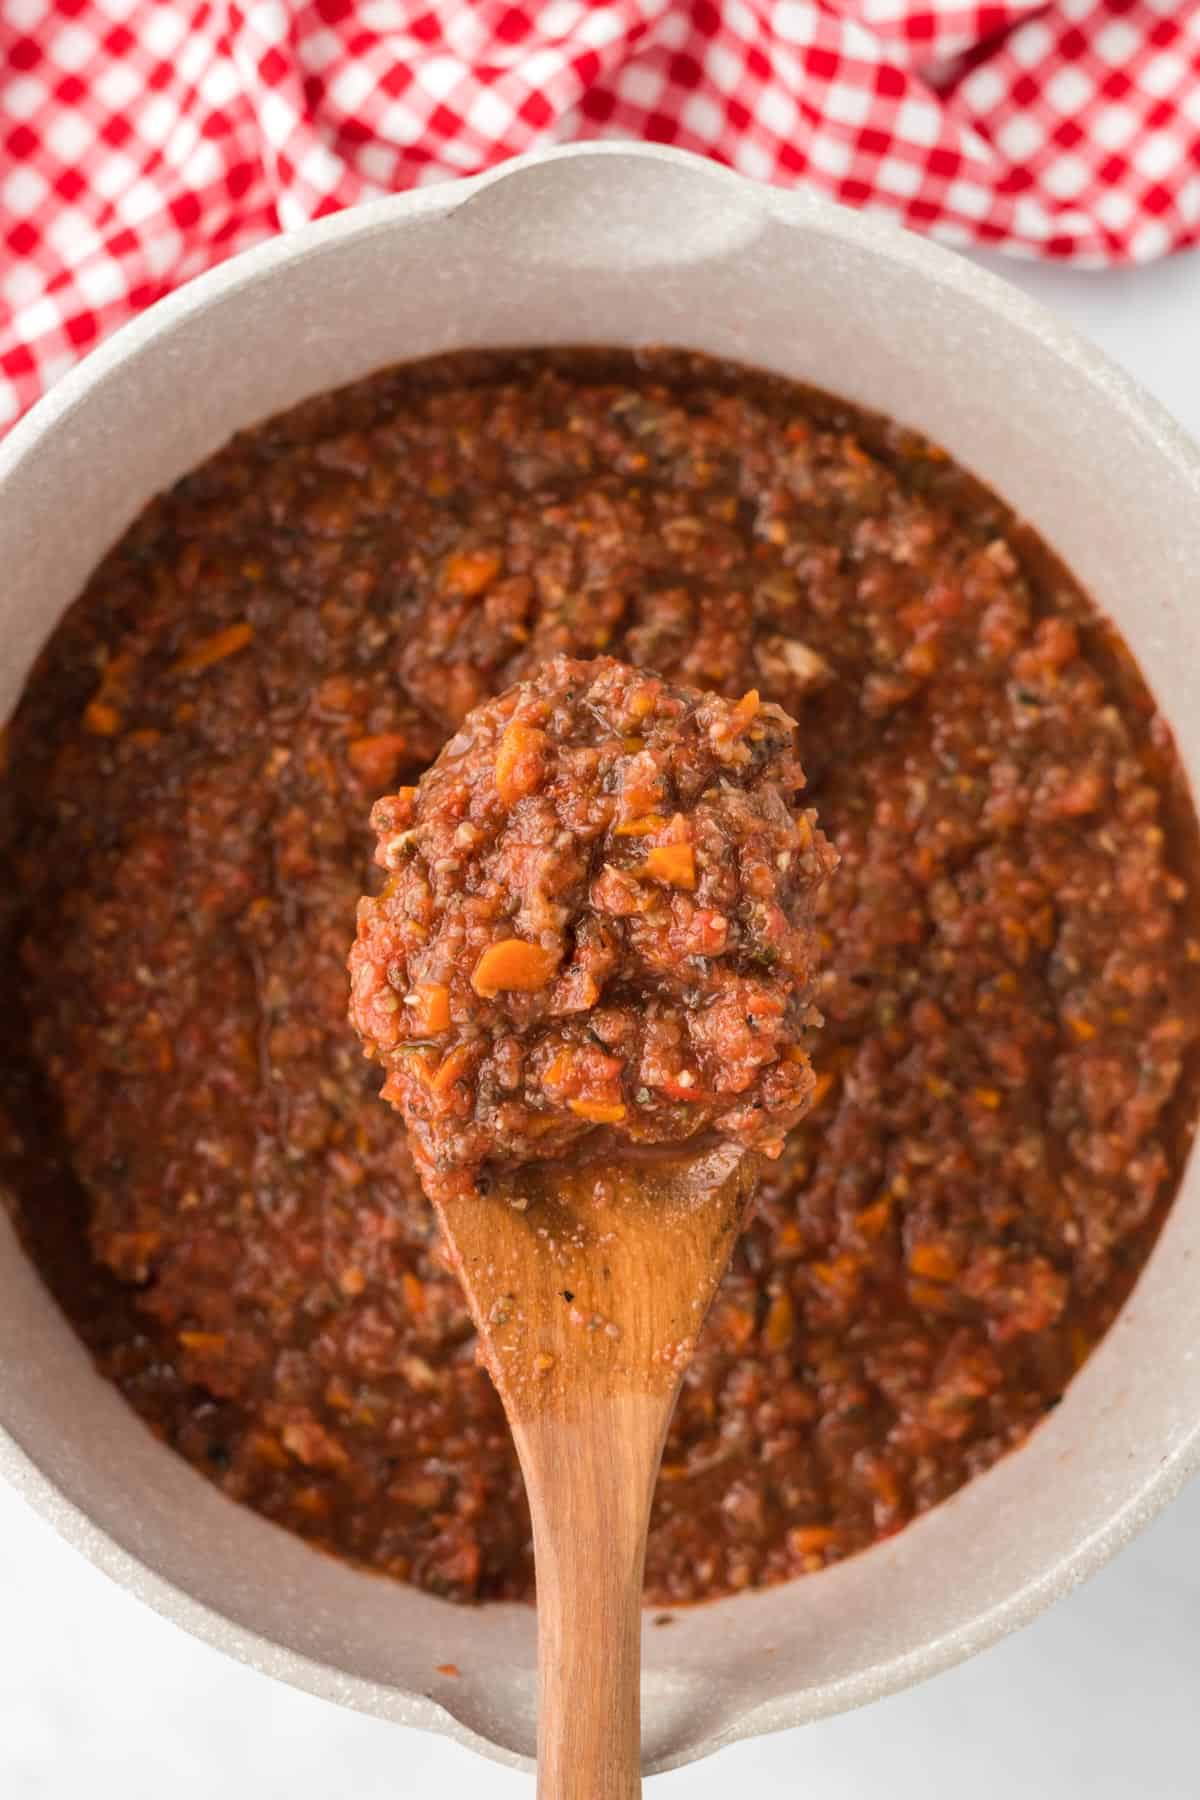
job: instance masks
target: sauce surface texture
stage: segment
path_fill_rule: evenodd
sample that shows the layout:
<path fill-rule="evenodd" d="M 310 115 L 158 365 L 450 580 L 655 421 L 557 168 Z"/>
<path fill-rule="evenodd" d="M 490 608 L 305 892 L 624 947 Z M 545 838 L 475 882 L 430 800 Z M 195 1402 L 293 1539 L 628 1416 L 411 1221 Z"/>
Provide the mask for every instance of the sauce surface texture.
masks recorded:
<path fill-rule="evenodd" d="M 531 1594 L 528 1517 L 509 1435 L 395 1124 L 347 1020 L 346 954 L 371 861 L 371 803 L 415 780 L 470 709 L 560 654 L 615 657 L 736 700 L 752 687 L 798 720 L 811 801 L 842 860 L 821 898 L 815 1105 L 772 1165 L 685 1382 L 668 1442 L 650 1536 L 646 1589 L 657 1604 L 706 1598 L 815 1570 L 897 1530 L 1018 1444 L 1052 1406 L 1123 1301 L 1169 1204 L 1190 1130 L 1197 1021 L 1195 828 L 1166 731 L 1119 640 L 1001 504 L 914 435 L 787 384 L 685 355 L 532 354 L 458 358 L 383 374 L 245 434 L 147 510 L 99 569 L 44 651 L 11 727 L 1 797 L 0 1169 L 34 1257 L 106 1373 L 169 1443 L 231 1495 L 330 1550 L 457 1600 Z"/>

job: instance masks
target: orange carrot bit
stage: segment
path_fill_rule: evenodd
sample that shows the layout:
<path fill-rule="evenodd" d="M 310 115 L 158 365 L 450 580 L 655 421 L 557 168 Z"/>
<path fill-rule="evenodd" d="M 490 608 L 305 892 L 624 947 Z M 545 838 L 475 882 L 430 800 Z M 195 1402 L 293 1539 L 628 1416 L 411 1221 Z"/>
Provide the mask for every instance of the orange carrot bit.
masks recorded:
<path fill-rule="evenodd" d="M 323 710 L 349 714 L 356 710 L 355 704 L 358 690 L 354 681 L 350 676 L 343 673 L 327 677 L 316 688 L 313 697 L 317 705 Z"/>
<path fill-rule="evenodd" d="M 224 628 L 186 650 L 178 657 L 172 667 L 172 674 L 192 674 L 202 672 L 218 662 L 244 649 L 253 639 L 254 627 L 245 620 Z"/>
<path fill-rule="evenodd" d="M 625 819 L 613 827 L 613 837 L 637 837 L 650 835 L 662 828 L 667 823 L 662 815 L 652 812 Z"/>
<path fill-rule="evenodd" d="M 535 992 L 548 984 L 557 968 L 558 953 L 522 939 L 510 938 L 491 944 L 480 956 L 471 978 L 473 988 L 481 997 L 490 998 L 504 991 Z"/>
<path fill-rule="evenodd" d="M 828 1070 L 823 1070 L 816 1074 L 815 1084 L 811 1101 L 811 1109 L 816 1110 L 829 1094 L 837 1078 L 835 1072 Z"/>
<path fill-rule="evenodd" d="M 759 712 L 761 704 L 759 691 L 751 689 L 737 703 L 732 710 L 729 729 L 732 736 L 740 735 L 751 723 Z"/>
<path fill-rule="evenodd" d="M 423 1313 L 426 1307 L 427 1297 L 424 1285 L 411 1271 L 403 1271 L 400 1280 L 401 1289 L 409 1314 L 414 1316 Z"/>
<path fill-rule="evenodd" d="M 642 869 L 646 876 L 667 885 L 688 890 L 694 889 L 696 884 L 695 861 L 693 847 L 686 843 L 669 843 L 653 847 L 648 852 Z"/>
<path fill-rule="evenodd" d="M 728 1303 L 721 1306 L 713 1316 L 714 1334 L 721 1344 L 738 1354 L 747 1350 L 755 1334 L 755 1315 L 749 1308 Z"/>
<path fill-rule="evenodd" d="M 461 1676 L 461 1671 L 458 1665 L 453 1663 L 443 1663 L 436 1666 L 435 1672 L 445 1677 L 454 1678 Z"/>
<path fill-rule="evenodd" d="M 559 1050 L 544 1069 L 541 1079 L 543 1087 L 552 1092 L 557 1089 L 561 1091 L 572 1079 L 576 1073 L 577 1063 L 577 1056 L 569 1050 Z"/>
<path fill-rule="evenodd" d="M 590 1122 L 598 1124 L 615 1124 L 625 1118 L 627 1109 L 623 1103 L 597 1101 L 579 1098 L 568 1100 L 569 1108 L 578 1116 Z"/>
<path fill-rule="evenodd" d="M 890 1196 L 886 1194 L 855 1215 L 854 1224 L 860 1235 L 870 1240 L 879 1238 L 890 1222 L 892 1203 Z"/>
<path fill-rule="evenodd" d="M 813 1525 L 793 1528 L 788 1531 L 786 1540 L 789 1551 L 795 1556 L 802 1557 L 819 1553 L 836 1543 L 838 1534 L 833 1527 Z"/>
<path fill-rule="evenodd" d="M 449 1029 L 451 1022 L 448 987 L 441 983 L 417 982 L 405 1003 L 411 1008 L 413 1025 L 420 1034 L 437 1034 Z"/>
<path fill-rule="evenodd" d="M 495 768 L 496 789 L 501 801 L 510 806 L 538 789 L 544 777 L 544 752 L 548 742 L 545 732 L 514 719 L 505 730 L 498 746 Z"/>
<path fill-rule="evenodd" d="M 295 1493 L 294 1500 L 295 1506 L 309 1516 L 318 1519 L 324 1519 L 329 1516 L 332 1506 L 330 1498 L 326 1493 L 314 1485 L 308 1485 Z"/>
<path fill-rule="evenodd" d="M 775 1295 L 771 1300 L 763 1326 L 763 1339 L 767 1348 L 775 1352 L 785 1350 L 790 1344 L 794 1335 L 795 1319 L 793 1303 L 789 1294 L 782 1292 Z"/>
<path fill-rule="evenodd" d="M 827 1261 L 815 1261 L 808 1265 L 810 1273 L 824 1289 L 844 1300 L 852 1299 L 856 1296 L 860 1282 L 861 1266 L 858 1258 L 848 1253 L 842 1253 Z"/>
<path fill-rule="evenodd" d="M 85 708 L 83 715 L 83 724 L 86 731 L 93 735 L 109 737 L 117 735 L 121 729 L 122 722 L 121 715 L 115 706 L 94 698 Z"/>
<path fill-rule="evenodd" d="M 289 1459 L 277 1437 L 266 1433 L 256 1433 L 249 1441 L 249 1447 L 257 1460 L 277 1469 L 285 1469 L 290 1467 Z"/>
<path fill-rule="evenodd" d="M 194 1330 L 182 1330 L 178 1335 L 181 1346 L 187 1351 L 197 1355 L 216 1354 L 223 1354 L 226 1346 L 226 1334 Z"/>
<path fill-rule="evenodd" d="M 444 1057 L 429 1083 L 431 1089 L 435 1094 L 444 1095 L 461 1079 L 469 1074 L 476 1054 L 470 1045 L 458 1045 Z"/>
<path fill-rule="evenodd" d="M 908 1254 L 908 1266 L 912 1274 L 920 1279 L 938 1282 L 951 1282 L 958 1273 L 957 1260 L 945 1244 L 937 1242 L 927 1242 L 915 1245 Z"/>
<path fill-rule="evenodd" d="M 359 737 L 351 741 L 347 748 L 347 758 L 355 773 L 370 786 L 382 788 L 391 783 L 408 748 L 407 736 L 399 732 L 386 732 Z"/>
<path fill-rule="evenodd" d="M 441 584 L 444 593 L 456 593 L 472 599 L 484 592 L 493 582 L 503 566 L 502 556 L 494 550 L 480 548 L 458 552 L 449 556 L 443 566 Z"/>

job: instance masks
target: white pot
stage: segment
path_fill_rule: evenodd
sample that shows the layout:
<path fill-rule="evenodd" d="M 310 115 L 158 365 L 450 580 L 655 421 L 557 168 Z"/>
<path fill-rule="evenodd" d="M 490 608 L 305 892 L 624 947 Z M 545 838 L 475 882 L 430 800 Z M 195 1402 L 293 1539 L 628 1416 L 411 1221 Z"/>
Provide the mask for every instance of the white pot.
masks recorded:
<path fill-rule="evenodd" d="M 247 424 L 385 364 L 466 346 L 672 343 L 747 361 L 839 392 L 928 432 L 1033 522 L 1122 629 L 1171 722 L 1194 785 L 1200 769 L 1200 455 L 1153 402 L 1055 320 L 1003 283 L 928 243 L 800 193 L 772 190 L 668 149 L 608 144 L 514 162 L 490 175 L 366 205 L 238 256 L 132 322 L 64 379 L 0 447 L 0 718 L 8 716 L 36 652 L 99 558 L 148 499 Z M 1200 1456 L 1200 1177 L 1194 1159 L 1167 1227 L 1129 1305 L 1058 1407 L 1022 1449 L 897 1537 L 818 1577 L 705 1606 L 645 1635 L 644 1738 L 647 1769 L 678 1765 L 732 1740 L 847 1709 L 927 1676 L 990 1644 L 1096 1568 L 1170 1497 Z M 445 1733 L 509 1761 L 528 1757 L 534 1742 L 533 1612 L 507 1605 L 468 1610 L 340 1565 L 225 1498 L 155 1439 L 91 1366 L 0 1217 L 0 1468 L 76 1546 L 163 1613 L 256 1667 L 350 1706 Z"/>

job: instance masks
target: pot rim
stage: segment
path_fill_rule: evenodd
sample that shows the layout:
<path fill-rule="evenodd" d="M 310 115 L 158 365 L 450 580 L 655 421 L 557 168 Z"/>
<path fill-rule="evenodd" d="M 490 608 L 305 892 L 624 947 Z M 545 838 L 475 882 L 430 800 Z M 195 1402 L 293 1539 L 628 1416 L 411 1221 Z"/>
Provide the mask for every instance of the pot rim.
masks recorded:
<path fill-rule="evenodd" d="M 7 476 L 69 426 L 74 410 L 114 371 L 220 298 L 283 276 L 294 263 L 421 218 L 448 215 L 473 196 L 534 166 L 583 158 L 682 166 L 742 194 L 789 226 L 829 236 L 913 272 L 932 286 L 966 295 L 1008 329 L 1026 335 L 1071 367 L 1151 443 L 1200 502 L 1200 448 L 1157 400 L 1070 326 L 999 276 L 922 236 L 802 190 L 770 188 L 721 165 L 672 147 L 617 140 L 564 146 L 520 156 L 482 174 L 371 201 L 264 241 L 194 279 L 128 321 L 61 378 L 0 443 L 0 498 Z M 0 1473 L 70 1545 L 163 1616 L 257 1670 L 357 1710 L 450 1737 L 495 1761 L 527 1770 L 531 1763 L 477 1732 L 428 1695 L 409 1694 L 292 1649 L 235 1622 L 159 1574 L 98 1526 L 51 1481 L 0 1422 Z M 1030 1621 L 1052 1601 L 1094 1573 L 1173 1498 L 1200 1463 L 1200 1421 L 1172 1455 L 1156 1464 L 1137 1492 L 1114 1506 L 1105 1523 L 1062 1558 L 957 1631 L 828 1687 L 817 1702 L 777 1697 L 743 1713 L 731 1726 L 655 1766 L 664 1770 L 704 1756 L 732 1742 L 859 1706 L 954 1665 Z"/>

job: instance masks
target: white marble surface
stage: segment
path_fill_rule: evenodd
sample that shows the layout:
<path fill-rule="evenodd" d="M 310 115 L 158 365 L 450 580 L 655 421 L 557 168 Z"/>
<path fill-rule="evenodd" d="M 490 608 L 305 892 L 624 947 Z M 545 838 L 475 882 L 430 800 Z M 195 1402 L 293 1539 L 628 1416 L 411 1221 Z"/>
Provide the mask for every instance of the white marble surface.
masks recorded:
<path fill-rule="evenodd" d="M 532 1800 L 532 1783 L 438 1739 L 359 1717 L 250 1673 L 143 1609 L 68 1549 L 9 1493 L 0 1489 L 0 1794 L 8 1800 L 62 1800 L 85 1791 L 95 1800 L 206 1800 L 223 1793 L 235 1800 L 367 1800 L 471 1793 L 474 1800 Z M 895 1800 L 1194 1800 L 1200 1789 L 1193 1720 L 1200 1660 L 1199 1482 L 1158 1523 L 1093 1582 L 1017 1637 L 925 1687 L 852 1716 L 737 1747 L 653 1783 L 653 1800 L 714 1800 L 737 1787 L 761 1800 L 784 1795 L 826 1800 L 859 1800 L 884 1790 Z M 1087 276 L 993 260 L 993 265 L 1063 313 L 1135 373 L 1200 438 L 1200 254 L 1137 272 Z"/>

